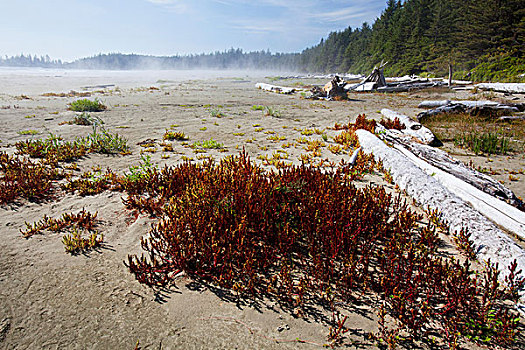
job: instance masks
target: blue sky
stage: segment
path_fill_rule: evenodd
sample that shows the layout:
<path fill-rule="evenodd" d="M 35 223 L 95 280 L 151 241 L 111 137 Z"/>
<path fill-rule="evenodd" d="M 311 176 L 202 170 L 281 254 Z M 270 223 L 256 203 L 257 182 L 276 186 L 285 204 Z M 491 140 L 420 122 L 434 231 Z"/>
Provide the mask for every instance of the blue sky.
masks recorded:
<path fill-rule="evenodd" d="M 233 47 L 248 51 L 269 49 L 273 52 L 296 52 L 316 44 L 331 31 L 342 30 L 349 26 L 358 27 L 365 21 L 372 23 L 385 7 L 386 0 L 161 0 L 0 0 L 0 55 L 34 54 L 41 55 L 49 54 L 53 58 L 59 58 L 67 61 L 96 54 L 113 52 L 168 55 L 221 51 Z"/>

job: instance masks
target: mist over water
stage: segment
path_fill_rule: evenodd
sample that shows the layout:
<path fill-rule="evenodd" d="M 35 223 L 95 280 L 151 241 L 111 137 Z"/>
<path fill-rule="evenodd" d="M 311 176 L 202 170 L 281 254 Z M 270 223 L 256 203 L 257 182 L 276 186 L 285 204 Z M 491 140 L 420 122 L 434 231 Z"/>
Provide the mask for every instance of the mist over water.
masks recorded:
<path fill-rule="evenodd" d="M 261 79 L 268 76 L 278 76 L 295 74 L 290 72 L 276 71 L 244 70 L 202 70 L 198 69 L 186 70 L 143 70 L 123 71 L 101 70 L 58 69 L 36 68 L 22 68 L 0 67 L 0 94 L 21 95 L 21 94 L 32 95 L 50 92 L 67 92 L 71 90 L 80 91 L 89 91 L 105 88 L 130 88 L 180 82 L 191 80 L 205 80 L 225 78 Z"/>

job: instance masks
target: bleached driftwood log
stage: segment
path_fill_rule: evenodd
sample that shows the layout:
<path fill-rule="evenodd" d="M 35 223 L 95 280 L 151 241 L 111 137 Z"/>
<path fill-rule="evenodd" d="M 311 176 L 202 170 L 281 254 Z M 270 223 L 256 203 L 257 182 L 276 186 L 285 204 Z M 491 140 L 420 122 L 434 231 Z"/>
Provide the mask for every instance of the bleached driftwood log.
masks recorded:
<path fill-rule="evenodd" d="M 424 100 L 426 101 L 422 101 L 418 106 L 420 108 L 435 108 L 448 105 L 449 104 L 451 104 L 451 100 Z"/>
<path fill-rule="evenodd" d="M 499 117 L 499 120 L 504 121 L 510 121 L 521 120 L 525 120 L 525 116 L 524 115 L 521 115 L 517 116 L 505 116 Z"/>
<path fill-rule="evenodd" d="M 477 104 L 479 105 L 468 103 L 461 102 L 463 103 L 452 103 L 429 110 L 418 114 L 417 119 L 421 122 L 428 118 L 439 114 L 456 113 L 469 113 L 472 115 L 491 115 L 494 113 L 516 113 L 520 111 L 520 108 L 516 105 L 506 105 L 497 103 L 493 104 L 485 103 L 487 104 Z M 475 102 L 474 100 L 469 102 Z"/>
<path fill-rule="evenodd" d="M 525 251 L 518 246 L 515 242 L 490 221 L 445 187 L 434 177 L 427 174 L 396 149 L 389 147 L 376 136 L 365 130 L 356 130 L 361 147 L 365 153 L 373 153 L 375 160 L 381 160 L 385 168 L 389 169 L 396 184 L 423 206 L 439 210 L 442 215 L 443 219 L 447 221 L 452 231 L 459 231 L 466 228 L 470 233 L 476 255 L 481 261 L 491 259 L 492 262 L 497 262 L 501 270 L 499 278 L 502 282 L 508 273 L 507 267 L 516 259 L 519 269 L 525 270 Z M 521 294 L 521 303 L 525 302 L 525 297 Z"/>
<path fill-rule="evenodd" d="M 521 209 L 525 209 L 524 203 L 509 189 L 489 176 L 468 167 L 462 162 L 452 157 L 446 152 L 439 149 L 415 142 L 397 132 L 397 130 L 386 130 L 384 133 L 386 140 L 392 143 L 397 144 L 402 146 L 421 159 L 433 166 L 452 175 L 485 193 L 506 202 L 514 207 Z"/>
<path fill-rule="evenodd" d="M 403 133 L 414 137 L 423 143 L 429 145 L 437 144 L 439 142 L 433 133 L 427 128 L 423 126 L 418 122 L 413 120 L 407 116 L 391 110 L 387 109 L 382 109 L 381 114 L 385 117 L 393 121 L 397 117 L 401 123 L 405 125 L 406 129 L 402 130 Z"/>
<path fill-rule="evenodd" d="M 255 88 L 261 89 L 267 91 L 285 94 L 290 94 L 295 92 L 296 90 L 295 88 L 278 86 L 264 83 L 257 83 Z"/>
<path fill-rule="evenodd" d="M 420 108 L 433 108 L 450 105 L 460 104 L 468 108 L 477 108 L 489 106 L 490 107 L 502 107 L 506 106 L 515 108 L 522 111 L 525 110 L 525 104 L 519 103 L 510 103 L 508 104 L 485 100 L 474 101 L 464 100 L 427 100 L 422 102 L 417 106 Z"/>
<path fill-rule="evenodd" d="M 525 240 L 525 213 L 486 193 L 465 182 L 451 174 L 431 165 L 415 155 L 402 146 L 398 145 L 395 147 L 421 169 L 438 180 L 442 185 L 460 198 L 471 205 L 475 209 L 497 224 L 515 234 Z"/>
<path fill-rule="evenodd" d="M 525 83 L 481 83 L 474 86 L 478 87 L 477 88 L 485 90 L 490 90 L 500 92 L 513 93 L 517 93 L 524 94 L 525 92 Z"/>
<path fill-rule="evenodd" d="M 418 81 L 416 82 L 411 82 L 395 84 L 389 83 L 386 86 L 376 88 L 378 92 L 405 92 L 415 90 L 441 86 L 445 84 L 441 81 Z"/>

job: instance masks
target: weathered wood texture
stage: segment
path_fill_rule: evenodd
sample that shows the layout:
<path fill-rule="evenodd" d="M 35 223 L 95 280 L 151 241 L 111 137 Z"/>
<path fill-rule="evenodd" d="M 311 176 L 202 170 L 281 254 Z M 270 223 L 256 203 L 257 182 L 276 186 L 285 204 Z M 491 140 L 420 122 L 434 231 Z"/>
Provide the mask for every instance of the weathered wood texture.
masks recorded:
<path fill-rule="evenodd" d="M 525 83 L 481 83 L 474 86 L 478 87 L 477 88 L 485 90 L 490 90 L 500 92 L 510 93 L 525 94 Z"/>
<path fill-rule="evenodd" d="M 394 121 L 397 117 L 401 123 L 405 125 L 406 129 L 402 130 L 403 133 L 410 136 L 415 138 L 421 142 L 428 145 L 434 145 L 439 144 L 439 140 L 435 136 L 430 129 L 426 128 L 422 124 L 418 122 L 413 120 L 407 116 L 391 110 L 387 109 L 382 109 L 381 114 L 388 119 Z"/>
<path fill-rule="evenodd" d="M 385 168 L 389 169 L 396 184 L 424 207 L 440 210 L 443 219 L 447 221 L 452 231 L 459 231 L 466 228 L 470 233 L 477 257 L 482 261 L 490 259 L 498 263 L 502 271 L 499 277 L 502 282 L 509 271 L 505 268 L 516 259 L 519 268 L 525 270 L 525 251 L 521 248 L 509 237 L 487 218 L 474 209 L 463 200 L 446 188 L 436 179 L 423 171 L 398 150 L 388 146 L 376 136 L 365 130 L 356 130 L 359 142 L 365 153 L 373 153 L 375 160 L 381 160 Z M 525 301 L 523 294 L 521 301 Z"/>
<path fill-rule="evenodd" d="M 499 113 L 516 113 L 525 110 L 525 104 L 520 103 L 514 104 L 504 104 L 491 101 L 467 101 L 442 100 L 438 101 L 424 101 L 419 104 L 418 108 L 433 108 L 427 111 L 422 112 L 417 115 L 418 120 L 422 122 L 432 116 L 450 113 L 468 113 L 472 115 L 491 115 Z"/>
<path fill-rule="evenodd" d="M 446 152 L 439 149 L 411 141 L 410 139 L 401 136 L 390 130 L 384 134 L 386 139 L 390 142 L 401 145 L 418 157 L 422 159 L 431 165 L 444 171 L 471 185 L 476 188 L 521 210 L 525 210 L 525 205 L 511 190 L 489 176 L 479 172 L 467 166 L 462 162 L 452 157 Z"/>
<path fill-rule="evenodd" d="M 295 92 L 297 90 L 294 88 L 278 86 L 264 83 L 257 83 L 255 88 L 261 89 L 267 91 L 285 94 L 290 94 Z"/>

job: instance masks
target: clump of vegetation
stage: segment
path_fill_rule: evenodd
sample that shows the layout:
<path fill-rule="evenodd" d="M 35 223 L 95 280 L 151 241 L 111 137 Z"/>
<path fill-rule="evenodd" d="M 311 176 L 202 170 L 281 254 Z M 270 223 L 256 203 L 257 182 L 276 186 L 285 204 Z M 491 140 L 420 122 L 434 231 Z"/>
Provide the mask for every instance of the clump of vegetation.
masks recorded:
<path fill-rule="evenodd" d="M 33 158 L 42 158 L 51 163 L 62 162 L 71 162 L 86 155 L 89 150 L 84 143 L 77 141 L 69 142 L 64 140 L 59 136 L 51 134 L 46 139 L 40 140 L 32 140 L 20 141 L 15 144 L 19 154 L 26 154 Z"/>
<path fill-rule="evenodd" d="M 399 322 L 410 339 L 425 339 L 439 335 L 447 344 L 456 344 L 461 338 L 492 345 L 512 344 L 518 332 L 518 315 L 508 303 L 516 288 L 522 290 L 525 281 L 518 276 L 515 265 L 509 287 L 503 287 L 498 281 L 497 267 L 489 263 L 485 271 L 474 273 L 468 260 L 464 262 L 443 257 L 438 251 L 440 243 L 437 226 L 431 223 L 421 225 L 422 216 L 412 211 L 398 198 L 393 197 L 380 187 L 355 188 L 348 176 L 354 169 L 343 165 L 333 171 L 323 171 L 307 167 L 284 167 L 278 172 L 267 173 L 251 163 L 244 153 L 239 157 L 227 158 L 216 164 L 194 165 L 187 163 L 173 169 L 165 169 L 156 177 L 150 177 L 148 196 L 132 201 L 137 209 L 154 208 L 161 219 L 142 242 L 146 256 L 129 255 L 127 266 L 141 283 L 158 287 L 170 283 L 178 272 L 230 289 L 240 296 L 276 299 L 283 308 L 309 314 L 308 303 L 351 303 L 360 295 L 374 291 L 382 301 L 382 311 Z M 378 338 L 390 333 L 384 322 Z"/>
<path fill-rule="evenodd" d="M 26 223 L 26 230 L 19 230 L 26 239 L 36 234 L 41 234 L 45 229 L 54 232 L 59 232 L 72 227 L 80 228 L 91 231 L 95 228 L 98 212 L 92 213 L 83 209 L 78 214 L 66 213 L 57 219 L 49 217 L 45 214 L 43 219 L 32 224 Z"/>
<path fill-rule="evenodd" d="M 62 240 L 66 252 L 72 254 L 78 254 L 82 252 L 85 252 L 100 246 L 103 242 L 103 235 L 99 235 L 98 231 L 89 234 L 88 238 L 82 237 L 82 233 L 77 230 L 79 229 L 74 229 L 70 234 L 65 234 Z"/>
<path fill-rule="evenodd" d="M 38 200 L 49 199 L 54 195 L 53 186 L 53 181 L 58 180 L 64 177 L 62 172 L 41 162 L 36 163 L 24 158 L 15 156 L 11 156 L 3 152 L 0 152 L 0 204 L 10 203 L 14 201 L 18 198 L 23 198 L 31 200 Z"/>
<path fill-rule="evenodd" d="M 138 166 L 133 166 L 129 167 L 129 173 L 125 174 L 127 180 L 132 182 L 136 182 L 149 176 L 150 176 L 152 168 L 153 169 L 157 167 L 151 162 L 151 157 L 148 155 L 141 155 L 141 160 Z"/>
<path fill-rule="evenodd" d="M 406 129 L 406 126 L 402 123 L 400 121 L 398 117 L 395 117 L 393 121 L 389 119 L 381 119 L 381 121 L 379 123 L 387 129 L 391 129 L 400 130 Z"/>
<path fill-rule="evenodd" d="M 341 125 L 337 123 L 336 122 L 333 129 L 336 130 L 351 130 L 364 129 L 369 131 L 373 133 L 375 128 L 376 124 L 375 120 L 368 120 L 364 114 L 360 115 L 359 114 L 354 123 L 349 123 L 345 125 Z"/>
<path fill-rule="evenodd" d="M 509 150 L 509 140 L 505 136 L 494 133 L 487 133 L 480 134 L 474 133 L 465 133 L 455 138 L 454 143 L 458 146 L 468 148 L 476 154 L 506 154 Z"/>
<path fill-rule="evenodd" d="M 520 120 L 502 123 L 498 119 L 491 116 L 481 116 L 471 115 L 467 113 L 449 113 L 430 117 L 424 121 L 424 124 L 434 132 L 438 138 L 444 142 L 453 142 L 458 146 L 467 148 L 478 154 L 496 154 L 519 153 L 525 151 L 525 121 Z"/>
<path fill-rule="evenodd" d="M 78 214 L 66 213 L 57 219 L 52 218 L 45 215 L 43 219 L 32 224 L 26 223 L 26 230 L 19 230 L 25 238 L 29 238 L 34 235 L 43 233 L 45 229 L 53 232 L 60 232 L 71 228 L 71 233 L 65 234 L 62 239 L 66 252 L 73 254 L 77 254 L 100 246 L 103 241 L 103 236 L 94 231 L 96 224 L 97 213 L 93 214 L 83 209 Z M 82 238 L 82 232 L 87 232 L 90 234 L 88 238 Z"/>
<path fill-rule="evenodd" d="M 201 147 L 207 149 L 218 149 L 223 147 L 224 146 L 223 144 L 216 141 L 212 138 L 210 140 L 206 140 L 201 142 L 196 142 L 192 145 L 195 147 Z"/>
<path fill-rule="evenodd" d="M 267 140 L 273 141 L 275 142 L 282 141 L 286 140 L 286 137 L 285 136 L 273 135 L 272 135 L 267 137 Z"/>
<path fill-rule="evenodd" d="M 215 109 L 215 108 L 210 110 L 210 115 L 211 117 L 220 118 L 224 117 L 226 115 L 219 109 Z"/>
<path fill-rule="evenodd" d="M 37 130 L 29 129 L 31 130 L 24 130 L 18 131 L 18 134 L 21 135 L 35 135 L 39 133 Z"/>
<path fill-rule="evenodd" d="M 97 128 L 94 124 L 93 132 L 87 136 L 79 139 L 78 138 L 78 142 L 86 147 L 91 152 L 107 154 L 129 154 L 129 147 L 126 139 L 117 134 L 112 134 L 105 129 L 106 128 L 101 128 L 101 132 L 97 131 Z"/>
<path fill-rule="evenodd" d="M 274 117 L 278 118 L 281 117 L 281 112 L 278 110 L 268 106 L 266 106 L 265 109 L 265 115 L 268 116 Z"/>
<path fill-rule="evenodd" d="M 63 93 L 55 93 L 53 92 L 43 93 L 42 96 L 47 97 L 90 97 L 92 93 L 88 92 L 79 92 L 72 90 L 71 91 L 67 93 L 61 92 Z"/>
<path fill-rule="evenodd" d="M 115 187 L 117 176 L 116 174 L 109 170 L 104 173 L 103 174 L 99 168 L 95 170 L 83 173 L 80 178 L 74 179 L 68 179 L 67 184 L 62 185 L 62 189 L 71 193 L 76 193 L 81 196 L 95 195 Z"/>
<path fill-rule="evenodd" d="M 259 111 L 260 109 L 260 111 L 264 110 L 265 107 L 261 105 L 253 105 L 251 108 L 251 110 L 255 111 Z"/>
<path fill-rule="evenodd" d="M 74 101 L 70 104 L 68 109 L 73 111 L 80 112 L 98 112 L 106 110 L 108 108 L 98 99 L 93 100 L 85 99 L 81 99 Z"/>
<path fill-rule="evenodd" d="M 188 137 L 181 131 L 177 131 L 177 132 L 169 130 L 166 130 L 165 134 L 163 135 L 163 139 L 166 140 L 174 140 L 183 141 L 188 140 Z"/>
<path fill-rule="evenodd" d="M 70 121 L 66 122 L 66 124 L 74 125 L 89 126 L 96 124 L 99 125 L 104 124 L 103 120 L 102 119 L 98 117 L 94 117 L 89 114 L 85 112 L 84 112 L 79 115 L 77 115 Z"/>

